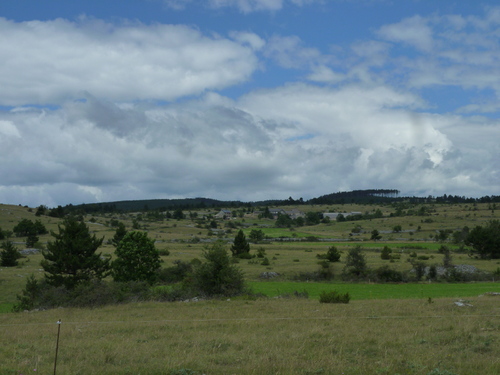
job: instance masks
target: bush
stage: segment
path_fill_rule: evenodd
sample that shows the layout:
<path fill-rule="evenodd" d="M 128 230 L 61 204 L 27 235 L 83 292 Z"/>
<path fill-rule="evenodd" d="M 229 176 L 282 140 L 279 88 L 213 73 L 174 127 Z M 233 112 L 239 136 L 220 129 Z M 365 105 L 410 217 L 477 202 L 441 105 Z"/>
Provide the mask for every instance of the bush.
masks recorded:
<path fill-rule="evenodd" d="M 170 284 L 179 282 L 185 279 L 188 275 L 192 273 L 193 269 L 192 263 L 185 262 L 178 260 L 173 262 L 175 266 L 160 269 L 157 273 L 157 278 L 160 283 Z"/>
<path fill-rule="evenodd" d="M 149 299 L 149 285 L 144 282 L 129 282 L 125 283 L 113 282 L 107 282 L 96 279 L 86 282 L 79 283 L 75 288 L 69 289 L 63 286 L 55 286 L 51 285 L 45 280 L 37 281 L 32 274 L 27 281 L 26 286 L 21 295 L 17 296 L 18 301 L 14 306 L 13 310 L 17 312 L 27 310 L 63 307 L 93 308 L 111 304 L 141 301 Z"/>
<path fill-rule="evenodd" d="M 193 275 L 193 281 L 192 285 L 195 290 L 204 296 L 233 296 L 243 293 L 245 289 L 244 278 L 241 270 L 232 264 L 223 244 L 220 241 L 205 250 L 204 256 L 207 261 L 196 268 Z"/>
<path fill-rule="evenodd" d="M 346 294 L 339 293 L 336 291 L 332 291 L 328 292 L 324 291 L 322 293 L 321 291 L 319 302 L 322 303 L 342 303 L 346 304 L 350 302 L 350 297 L 349 293 L 344 293 Z"/>
<path fill-rule="evenodd" d="M 391 259 L 391 255 L 392 251 L 388 246 L 384 246 L 384 247 L 380 253 L 380 258 L 386 260 Z"/>
<path fill-rule="evenodd" d="M 326 259 L 330 262 L 336 262 L 340 261 L 341 254 L 335 246 L 331 246 L 328 250 L 326 254 Z"/>
<path fill-rule="evenodd" d="M 404 278 L 402 273 L 396 270 L 391 268 L 387 265 L 385 265 L 378 268 L 374 271 L 374 274 L 378 282 L 400 282 L 404 281 Z"/>

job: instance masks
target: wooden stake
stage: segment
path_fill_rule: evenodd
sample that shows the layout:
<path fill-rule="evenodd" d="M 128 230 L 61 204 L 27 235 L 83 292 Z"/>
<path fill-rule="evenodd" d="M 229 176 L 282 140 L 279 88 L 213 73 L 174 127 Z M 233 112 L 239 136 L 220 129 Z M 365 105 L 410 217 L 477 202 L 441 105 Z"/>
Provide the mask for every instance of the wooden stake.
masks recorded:
<path fill-rule="evenodd" d="M 61 320 L 60 318 L 57 322 L 58 328 L 57 338 L 56 345 L 55 359 L 54 364 L 54 375 L 56 375 L 57 358 L 58 354 L 59 340 L 60 334 Z"/>

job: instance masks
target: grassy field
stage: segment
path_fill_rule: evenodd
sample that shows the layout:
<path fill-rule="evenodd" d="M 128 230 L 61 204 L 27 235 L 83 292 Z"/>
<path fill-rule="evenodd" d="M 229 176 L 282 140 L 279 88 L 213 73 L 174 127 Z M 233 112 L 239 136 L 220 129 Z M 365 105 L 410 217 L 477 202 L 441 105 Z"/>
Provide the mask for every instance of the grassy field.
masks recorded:
<path fill-rule="evenodd" d="M 57 320 L 62 319 L 57 369 L 57 374 L 210 374 L 343 374 L 347 375 L 400 374 L 464 375 L 468 374 L 497 375 L 500 367 L 500 297 L 468 297 L 469 306 L 457 307 L 452 299 L 436 299 L 429 303 L 424 299 L 386 300 L 357 300 L 345 305 L 320 304 L 317 300 L 297 299 L 271 299 L 251 301 L 236 300 L 164 303 L 142 303 L 91 310 L 79 309 L 60 309 L 38 312 L 0 315 L 0 342 L 1 374 L 52 373 L 57 333 Z"/>
<path fill-rule="evenodd" d="M 268 281 L 266 282 L 250 282 L 249 284 L 254 292 L 263 294 L 270 297 L 274 297 L 284 295 L 290 295 L 296 292 L 307 292 L 309 298 L 318 299 L 321 292 L 336 291 L 340 293 L 349 293 L 352 300 L 380 299 L 391 299 L 440 298 L 447 297 L 464 298 L 482 295 L 489 292 L 500 292 L 500 283 L 415 283 L 393 284 L 355 283 L 322 283 L 300 282 L 278 282 Z"/>
<path fill-rule="evenodd" d="M 42 279 L 41 253 L 22 258 L 18 267 L 0 269 L 0 374 L 52 373 L 57 319 L 63 319 L 58 370 L 60 374 L 378 374 L 416 374 L 435 375 L 500 374 L 500 297 L 486 297 L 485 292 L 500 292 L 499 283 L 415 283 L 403 284 L 343 283 L 340 278 L 347 251 L 354 246 L 362 246 L 369 268 L 387 265 L 399 271 L 409 271 L 412 267 L 409 261 L 411 252 L 427 257 L 426 265 L 440 265 L 444 257 L 437 251 L 443 244 L 451 248 L 453 264 L 468 264 L 491 273 L 500 267 L 499 260 L 480 260 L 470 257 L 451 242 L 439 243 L 430 238 L 440 230 L 460 230 L 465 226 L 472 228 L 500 216 L 486 204 L 432 205 L 432 215 L 428 217 L 411 216 L 389 217 L 395 210 L 392 206 L 302 206 L 302 211 L 335 212 L 372 212 L 380 208 L 385 218 L 352 222 L 335 222 L 297 228 L 272 228 L 273 221 L 247 214 L 231 223 L 220 221 L 217 228 L 220 238 L 230 241 L 241 226 L 247 234 L 254 228 L 262 229 L 271 240 L 251 246 L 251 253 L 262 247 L 270 264 L 262 265 L 260 259 L 240 260 L 237 266 L 242 269 L 251 288 L 270 297 L 256 300 L 205 301 L 186 303 L 138 303 L 93 309 L 60 309 L 12 314 L 11 308 L 30 274 Z M 202 259 L 205 246 L 217 237 L 197 220 L 149 220 L 146 213 L 87 215 L 85 221 L 93 233 L 104 238 L 102 253 L 113 254 L 114 247 L 107 242 L 114 236 L 113 220 L 123 221 L 130 231 L 134 222 L 155 239 L 158 250 L 169 250 L 170 256 L 162 256 L 164 268 L 179 260 Z M 341 251 L 341 262 L 331 265 L 335 278 L 331 283 L 292 282 L 293 277 L 302 272 L 312 272 L 319 268 L 317 255 L 325 253 L 332 244 Z M 26 207 L 0 205 L 0 229 L 10 231 L 22 219 L 39 220 L 50 230 L 57 231 L 60 219 L 34 215 L 34 210 Z M 351 293 L 352 301 L 347 305 L 325 305 L 318 302 L 319 293 L 332 290 Z M 380 259 L 380 250 L 386 245 L 400 258 L 390 261 Z M 310 298 L 275 298 L 295 292 L 308 292 Z M 263 281 L 260 274 L 272 271 L 280 275 L 274 281 Z M 370 242 L 370 233 L 375 228 L 382 233 L 382 241 Z M 49 234 L 41 236 L 37 247 L 42 248 L 53 238 Z M 460 298 L 465 299 L 473 306 L 458 307 L 453 302 Z M 10 237 L 19 249 L 24 249 L 24 238 Z M 317 242 L 296 241 L 311 236 L 330 240 Z M 217 210 L 197 211 L 198 217 L 215 214 Z M 394 225 L 401 225 L 402 232 L 393 232 Z M 294 241 L 280 241 L 279 237 L 288 237 Z"/>

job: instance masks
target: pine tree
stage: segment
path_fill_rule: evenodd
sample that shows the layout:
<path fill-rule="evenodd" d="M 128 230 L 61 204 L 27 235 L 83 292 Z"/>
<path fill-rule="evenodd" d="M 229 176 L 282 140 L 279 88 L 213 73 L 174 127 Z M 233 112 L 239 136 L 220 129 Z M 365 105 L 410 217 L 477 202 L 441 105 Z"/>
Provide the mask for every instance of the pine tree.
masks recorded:
<path fill-rule="evenodd" d="M 18 260 L 21 256 L 17 249 L 13 244 L 11 241 L 4 241 L 1 246 L 2 251 L 0 253 L 0 265 L 3 267 L 14 267 L 18 265 Z"/>
<path fill-rule="evenodd" d="M 125 226 L 121 221 L 118 225 L 118 226 L 112 240 L 111 241 L 114 246 L 117 247 L 120 242 L 125 236 L 127 233 L 127 231 Z"/>
<path fill-rule="evenodd" d="M 238 257 L 245 256 L 249 254 L 250 248 L 250 246 L 246 239 L 244 232 L 240 229 L 235 238 L 234 241 L 233 245 L 231 247 L 231 251 L 233 255 Z"/>
<path fill-rule="evenodd" d="M 101 253 L 96 253 L 97 249 L 102 245 L 103 238 L 97 239 L 95 235 L 90 235 L 89 229 L 84 222 L 78 221 L 74 217 L 70 217 L 64 220 L 63 226 L 59 226 L 59 233 L 51 233 L 56 241 L 47 243 L 47 249 L 42 253 L 44 258 L 41 263 L 43 268 L 46 273 L 45 278 L 48 284 L 56 286 L 63 286 L 68 289 L 72 289 L 79 284 L 94 279 L 101 279 L 105 277 L 109 274 L 110 266 L 110 259 L 101 257 Z"/>

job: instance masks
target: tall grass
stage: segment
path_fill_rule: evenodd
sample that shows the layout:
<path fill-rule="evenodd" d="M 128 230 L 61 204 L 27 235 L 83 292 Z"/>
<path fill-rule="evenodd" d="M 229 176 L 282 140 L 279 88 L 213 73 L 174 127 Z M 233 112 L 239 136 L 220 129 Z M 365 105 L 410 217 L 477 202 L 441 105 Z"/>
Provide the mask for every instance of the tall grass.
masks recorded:
<path fill-rule="evenodd" d="M 476 297 L 469 300 L 472 307 L 458 307 L 449 299 L 421 300 L 357 300 L 345 305 L 320 304 L 317 300 L 289 299 L 246 301 L 205 301 L 189 303 L 146 303 L 92 310 L 62 309 L 29 313 L 0 315 L 0 362 L 1 374 L 52 373 L 58 319 L 62 319 L 57 370 L 61 374 L 169 374 L 171 370 L 191 370 L 201 374 L 362 374 L 427 374 L 436 369 L 454 374 L 497 375 L 500 364 L 500 348 L 499 299 L 494 297 Z"/>
<path fill-rule="evenodd" d="M 349 293 L 352 300 L 381 299 L 404 299 L 427 298 L 462 298 L 481 295 L 490 292 L 500 292 L 500 283 L 462 283 L 458 284 L 438 283 L 416 283 L 394 284 L 354 283 L 324 283 L 273 281 L 265 282 L 249 282 L 250 286 L 255 293 L 260 293 L 270 297 L 276 297 L 282 295 L 290 294 L 297 290 L 299 292 L 306 291 L 310 298 L 317 299 L 321 293 L 335 290 L 341 293 Z"/>

